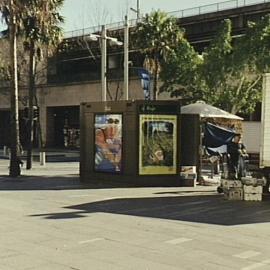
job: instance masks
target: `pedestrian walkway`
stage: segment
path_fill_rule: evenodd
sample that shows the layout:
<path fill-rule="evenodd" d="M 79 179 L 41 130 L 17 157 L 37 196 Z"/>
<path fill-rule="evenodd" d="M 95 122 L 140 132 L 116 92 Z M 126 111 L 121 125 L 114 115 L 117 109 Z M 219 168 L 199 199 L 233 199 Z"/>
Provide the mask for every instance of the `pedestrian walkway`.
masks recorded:
<path fill-rule="evenodd" d="M 46 161 L 49 162 L 78 162 L 79 160 L 80 155 L 79 150 L 61 149 L 46 149 L 45 151 L 46 157 Z M 38 149 L 34 149 L 33 152 L 33 160 L 35 161 L 39 161 L 40 159 L 40 152 Z M 0 149 L 0 159 L 9 159 L 9 155 L 8 153 L 4 153 L 3 149 Z M 24 151 L 22 158 L 24 161 L 26 158 L 26 151 Z"/>
<path fill-rule="evenodd" d="M 89 184 L 80 183 L 78 173 L 79 163 L 48 163 L 45 168 L 34 163 L 34 169 L 28 172 L 23 169 L 23 176 L 15 179 L 9 178 L 7 174 L 8 160 L 0 160 L 0 214 L 1 218 L 0 227 L 0 270 L 63 270 L 78 269 L 82 270 L 111 269 L 129 270 L 146 269 L 152 270 L 201 269 L 240 269 L 244 270 L 259 269 L 270 269 L 270 244 L 270 199 L 260 202 L 226 201 L 216 191 L 216 187 L 199 186 L 195 187 L 169 187 L 142 188 L 106 181 L 96 182 L 93 178 Z"/>

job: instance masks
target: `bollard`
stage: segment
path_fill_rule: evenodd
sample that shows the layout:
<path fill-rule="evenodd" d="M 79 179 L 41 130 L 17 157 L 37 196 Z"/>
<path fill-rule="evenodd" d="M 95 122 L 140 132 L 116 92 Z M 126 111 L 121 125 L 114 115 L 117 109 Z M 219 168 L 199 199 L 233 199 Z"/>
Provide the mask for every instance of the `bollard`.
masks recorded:
<path fill-rule="evenodd" d="M 3 149 L 3 156 L 7 156 L 8 154 L 8 150 L 7 146 L 4 146 Z"/>
<path fill-rule="evenodd" d="M 40 164 L 41 166 L 45 166 L 46 164 L 46 152 L 40 152 Z"/>

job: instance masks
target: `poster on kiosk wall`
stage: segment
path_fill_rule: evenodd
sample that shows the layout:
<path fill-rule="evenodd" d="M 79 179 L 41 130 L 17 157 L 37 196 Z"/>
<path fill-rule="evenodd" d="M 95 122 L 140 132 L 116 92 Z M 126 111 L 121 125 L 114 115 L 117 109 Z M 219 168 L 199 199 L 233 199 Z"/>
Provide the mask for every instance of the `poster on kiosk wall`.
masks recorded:
<path fill-rule="evenodd" d="M 177 156 L 176 152 L 177 146 L 177 116 L 173 115 L 140 115 L 139 122 L 140 127 L 139 134 L 139 174 L 142 175 L 175 174 L 177 173 L 177 168 L 176 164 Z"/>
<path fill-rule="evenodd" d="M 121 173 L 122 144 L 122 114 L 96 114 L 95 117 L 95 171 L 113 173 Z"/>

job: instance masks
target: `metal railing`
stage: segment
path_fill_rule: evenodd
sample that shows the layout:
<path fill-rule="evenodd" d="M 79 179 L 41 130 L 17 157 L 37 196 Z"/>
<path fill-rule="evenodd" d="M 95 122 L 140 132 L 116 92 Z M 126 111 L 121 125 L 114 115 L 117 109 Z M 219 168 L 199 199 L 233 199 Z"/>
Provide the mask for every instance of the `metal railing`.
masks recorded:
<path fill-rule="evenodd" d="M 270 1 L 268 0 L 228 0 L 230 1 L 226 1 L 218 3 L 210 4 L 192 8 L 190 8 L 178 11 L 169 12 L 168 14 L 175 17 L 180 18 L 194 16 L 208 13 L 212 13 L 227 10 L 232 9 L 249 6 L 266 3 Z"/>
<path fill-rule="evenodd" d="M 168 15 L 178 18 L 182 18 L 187 17 L 216 12 L 243 7 L 266 3 L 270 2 L 270 0 L 230 0 L 227 1 L 191 8 L 170 12 L 168 12 Z M 81 36 L 88 35 L 92 33 L 101 32 L 101 25 L 97 25 L 99 26 L 95 26 L 87 28 L 66 32 L 64 35 L 65 38 L 69 38 Z M 105 25 L 108 30 L 113 30 L 120 29 L 124 28 L 124 21 L 121 21 Z M 128 20 L 131 27 L 136 25 L 138 21 L 137 19 Z"/>

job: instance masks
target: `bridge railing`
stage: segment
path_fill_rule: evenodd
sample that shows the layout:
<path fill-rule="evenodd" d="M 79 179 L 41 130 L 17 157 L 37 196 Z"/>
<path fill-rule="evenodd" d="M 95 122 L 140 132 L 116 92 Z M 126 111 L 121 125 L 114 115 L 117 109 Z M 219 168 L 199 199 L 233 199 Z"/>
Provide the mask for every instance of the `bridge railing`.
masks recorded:
<path fill-rule="evenodd" d="M 170 12 L 167 14 L 174 17 L 181 18 L 193 16 L 210 13 L 227 10 L 242 7 L 250 6 L 270 2 L 269 0 L 230 0 L 223 2 L 205 5 L 197 7 L 191 8 Z M 101 25 L 95 26 L 78 30 L 66 32 L 64 35 L 65 38 L 69 38 L 88 35 L 89 34 L 99 32 L 101 31 Z M 124 21 L 120 21 L 118 22 L 106 25 L 108 30 L 120 29 L 124 27 Z M 136 26 L 138 19 L 134 19 L 129 21 L 129 26 Z"/>
<path fill-rule="evenodd" d="M 242 7 L 250 6 L 252 5 L 266 3 L 270 1 L 268 0 L 228 0 L 230 1 L 226 1 L 218 3 L 210 4 L 192 8 L 185 9 L 177 11 L 169 12 L 168 14 L 175 17 L 180 18 L 199 15 L 209 13 L 227 10 Z"/>

